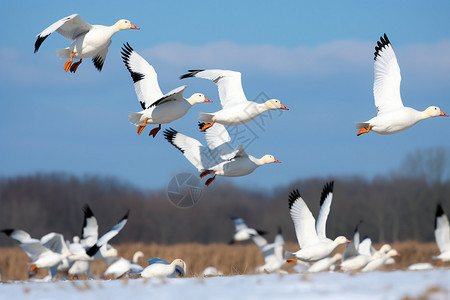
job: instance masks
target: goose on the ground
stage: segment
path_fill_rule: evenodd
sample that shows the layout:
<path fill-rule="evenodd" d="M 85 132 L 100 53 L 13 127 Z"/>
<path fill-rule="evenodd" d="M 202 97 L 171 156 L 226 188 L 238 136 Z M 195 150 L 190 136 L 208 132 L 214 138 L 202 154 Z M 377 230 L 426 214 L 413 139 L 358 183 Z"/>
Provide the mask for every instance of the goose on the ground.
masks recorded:
<path fill-rule="evenodd" d="M 437 245 L 440 251 L 440 254 L 431 258 L 437 261 L 437 265 L 439 265 L 443 262 L 450 262 L 450 226 L 448 218 L 443 209 L 441 204 L 438 204 L 435 215 L 435 228 L 434 232 Z"/>

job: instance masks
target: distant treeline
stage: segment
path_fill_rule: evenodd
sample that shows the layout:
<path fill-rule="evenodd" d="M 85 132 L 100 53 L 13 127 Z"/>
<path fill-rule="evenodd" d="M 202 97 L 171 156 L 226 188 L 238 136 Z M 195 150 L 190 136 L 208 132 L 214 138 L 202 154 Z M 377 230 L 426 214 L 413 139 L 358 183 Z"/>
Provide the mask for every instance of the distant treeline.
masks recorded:
<path fill-rule="evenodd" d="M 68 239 L 81 234 L 83 216 L 82 207 L 88 203 L 98 219 L 100 235 L 109 229 L 130 209 L 129 222 L 112 243 L 132 242 L 152 242 L 166 244 L 189 242 L 209 243 L 216 242 L 229 242 L 235 229 L 230 216 L 243 217 L 249 226 L 269 232 L 267 239 L 271 240 L 280 226 L 286 240 L 296 241 L 294 229 L 288 210 L 288 194 L 297 187 L 313 213 L 317 217 L 320 195 L 325 181 L 335 180 L 333 201 L 327 225 L 327 235 L 332 238 L 342 234 L 352 239 L 354 226 L 361 220 L 360 231 L 363 236 L 368 235 L 376 242 L 390 242 L 407 240 L 434 241 L 434 216 L 437 202 L 441 202 L 446 212 L 450 214 L 450 180 L 431 183 L 425 177 L 387 176 L 368 180 L 357 177 L 335 178 L 316 178 L 296 181 L 285 186 L 274 187 L 270 193 L 247 190 L 218 181 L 203 190 L 201 198 L 196 205 L 190 208 L 178 208 L 169 201 L 165 190 L 147 192 L 111 178 L 91 177 L 77 177 L 66 174 L 53 173 L 0 179 L 0 229 L 15 228 L 26 230 L 36 239 L 51 231 L 60 232 Z M 4 235 L 0 235 L 0 246 L 16 245 Z"/>

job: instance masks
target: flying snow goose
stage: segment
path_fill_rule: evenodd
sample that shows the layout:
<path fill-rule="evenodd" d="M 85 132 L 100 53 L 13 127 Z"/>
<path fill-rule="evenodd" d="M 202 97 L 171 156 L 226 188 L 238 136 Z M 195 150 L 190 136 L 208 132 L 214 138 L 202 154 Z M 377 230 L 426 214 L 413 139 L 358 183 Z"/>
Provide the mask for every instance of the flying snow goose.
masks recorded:
<path fill-rule="evenodd" d="M 331 254 L 338 245 L 350 242 L 346 237 L 340 236 L 333 240 L 319 238 L 315 225 L 315 220 L 311 212 L 302 198 L 298 190 L 295 190 L 290 194 L 288 203 L 289 203 L 290 214 L 293 221 L 298 242 L 301 249 L 294 253 L 286 252 L 288 258 L 287 262 L 294 262 L 298 259 L 309 262 L 317 261 L 326 257 Z"/>
<path fill-rule="evenodd" d="M 34 52 L 36 53 L 41 45 L 47 37 L 55 31 L 72 42 L 69 47 L 62 49 L 57 49 L 57 55 L 61 58 L 71 58 L 64 64 L 64 69 L 67 73 L 70 67 L 70 72 L 75 72 L 81 63 L 83 58 L 91 57 L 96 68 L 101 72 L 108 50 L 108 48 L 112 41 L 111 39 L 114 34 L 122 30 L 133 29 L 139 29 L 128 20 L 122 19 L 118 21 L 112 26 L 96 25 L 91 25 L 86 22 L 77 14 L 73 14 L 56 22 L 37 35 Z M 74 58 L 81 60 L 72 64 Z"/>
<path fill-rule="evenodd" d="M 365 122 L 358 122 L 354 125 L 359 129 L 358 136 L 371 131 L 385 135 L 397 133 L 407 129 L 411 127 L 420 121 L 431 117 L 442 116 L 449 117 L 439 107 L 431 106 L 423 111 L 418 111 L 412 108 L 404 106 L 400 95 L 400 84 L 401 80 L 400 69 L 392 46 L 386 34 L 382 38 L 381 36 L 375 48 L 374 67 L 375 76 L 373 89 L 374 93 L 375 104 L 377 111 L 377 116 Z"/>
<path fill-rule="evenodd" d="M 434 232 L 437 245 L 441 253 L 437 256 L 433 256 L 432 259 L 437 261 L 437 265 L 439 265 L 443 262 L 450 262 L 450 226 L 449 221 L 447 216 L 444 212 L 441 204 L 438 204 L 435 215 L 435 230 Z"/>
<path fill-rule="evenodd" d="M 203 131 L 210 127 L 216 122 L 225 125 L 233 126 L 246 123 L 257 117 L 262 113 L 268 110 L 280 109 L 289 110 L 278 99 L 271 99 L 263 103 L 257 103 L 252 101 L 248 101 L 243 90 L 241 80 L 241 73 L 236 71 L 212 69 L 213 70 L 188 70 L 189 73 L 182 75 L 179 79 L 194 77 L 207 79 L 213 81 L 218 87 L 220 102 L 221 100 L 222 110 L 212 113 L 200 113 L 199 120 L 206 123 L 200 131 Z"/>
<path fill-rule="evenodd" d="M 261 158 L 257 158 L 247 154 L 243 148 L 241 143 L 237 148 L 233 149 L 230 143 L 231 139 L 225 127 L 221 124 L 217 125 L 206 130 L 206 139 L 208 147 L 203 146 L 199 141 L 195 139 L 180 133 L 171 128 L 164 131 L 165 138 L 174 146 L 183 153 L 184 156 L 201 172 L 200 177 L 202 178 L 209 174 L 215 174 L 204 183 L 208 186 L 215 179 L 216 175 L 228 177 L 236 177 L 248 175 L 261 165 L 272 163 L 281 163 L 272 155 L 265 155 Z"/>
<path fill-rule="evenodd" d="M 139 112 L 130 112 L 128 115 L 130 122 L 138 126 L 137 131 L 139 135 L 147 124 L 159 124 L 159 127 L 152 129 L 149 135 L 155 136 L 161 128 L 161 124 L 167 124 L 184 116 L 193 105 L 205 102 L 213 102 L 200 93 L 196 93 L 186 100 L 182 95 L 187 86 L 182 86 L 175 89 L 164 95 L 160 89 L 157 78 L 157 74 L 153 67 L 127 43 L 122 48 L 122 57 L 126 67 L 130 73 L 133 80 L 136 94 L 143 110 Z"/>
<path fill-rule="evenodd" d="M 231 217 L 235 227 L 235 234 L 233 235 L 233 239 L 228 243 L 231 244 L 235 244 L 233 243 L 244 241 L 249 239 L 255 236 L 260 236 L 266 234 L 266 232 L 261 230 L 258 230 L 253 228 L 249 228 L 245 222 L 242 218 Z"/>
<path fill-rule="evenodd" d="M 171 262 L 173 263 L 169 263 L 163 259 L 157 258 L 153 258 L 148 261 L 149 265 L 140 273 L 143 278 L 164 277 L 176 277 L 177 275 L 182 277 L 185 276 L 186 268 L 186 263 L 181 259 L 176 259 Z"/>
<path fill-rule="evenodd" d="M 286 274 L 287 272 L 281 269 L 286 261 L 283 256 L 283 247 L 285 243 L 282 234 L 280 227 L 277 234 L 275 237 L 274 242 L 269 244 L 266 239 L 259 235 L 252 236 L 252 239 L 259 248 L 263 256 L 265 264 L 257 268 L 256 271 L 259 272 Z"/>

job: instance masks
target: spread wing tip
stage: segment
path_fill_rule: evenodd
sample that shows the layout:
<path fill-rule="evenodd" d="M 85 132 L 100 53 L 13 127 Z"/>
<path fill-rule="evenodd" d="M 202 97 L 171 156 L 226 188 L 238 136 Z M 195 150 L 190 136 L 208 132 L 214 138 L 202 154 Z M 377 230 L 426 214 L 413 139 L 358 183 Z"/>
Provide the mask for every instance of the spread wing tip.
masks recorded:
<path fill-rule="evenodd" d="M 381 56 L 380 53 L 386 47 L 391 44 L 385 32 L 384 35 L 385 36 L 381 36 L 379 41 L 377 41 L 377 45 L 375 48 L 374 56 L 374 60 L 376 60 L 378 56 Z"/>

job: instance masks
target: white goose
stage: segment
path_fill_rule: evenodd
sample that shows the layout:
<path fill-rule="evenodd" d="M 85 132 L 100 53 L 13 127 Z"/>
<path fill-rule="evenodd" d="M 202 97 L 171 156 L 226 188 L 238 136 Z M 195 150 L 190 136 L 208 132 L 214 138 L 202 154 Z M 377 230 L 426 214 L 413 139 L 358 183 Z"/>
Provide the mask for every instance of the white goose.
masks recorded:
<path fill-rule="evenodd" d="M 139 135 L 147 124 L 159 124 L 159 127 L 152 129 L 149 135 L 155 137 L 161 128 L 161 124 L 167 124 L 184 116 L 194 104 L 206 102 L 213 102 L 200 93 L 196 93 L 186 100 L 182 95 L 187 86 L 182 86 L 175 89 L 164 95 L 160 89 L 157 78 L 157 74 L 152 66 L 127 43 L 122 48 L 122 57 L 126 67 L 130 73 L 134 83 L 135 91 L 139 100 L 143 110 L 139 112 L 130 112 L 128 115 L 130 122 L 138 126 L 137 131 Z"/>
<path fill-rule="evenodd" d="M 206 123 L 200 131 L 203 131 L 210 127 L 216 122 L 225 125 L 233 126 L 243 124 L 252 120 L 267 110 L 280 109 L 289 110 L 279 100 L 275 99 L 268 100 L 264 103 L 257 103 L 252 101 L 248 101 L 243 90 L 241 80 L 241 72 L 226 70 L 188 70 L 189 73 L 182 75 L 180 79 L 195 77 L 208 79 L 214 82 L 218 87 L 220 102 L 221 100 L 222 110 L 212 113 L 200 113 L 199 120 Z"/>
<path fill-rule="evenodd" d="M 450 262 L 450 226 L 449 221 L 447 216 L 444 212 L 441 204 L 438 204 L 436 211 L 435 218 L 435 230 L 434 232 L 437 245 L 441 253 L 437 256 L 433 256 L 432 259 L 437 261 L 437 265 L 439 265 L 443 262 Z"/>
<path fill-rule="evenodd" d="M 396 256 L 400 256 L 400 254 L 395 249 L 391 249 L 385 253 L 384 253 L 381 248 L 377 253 L 372 256 L 372 258 L 367 265 L 362 268 L 361 272 L 367 272 L 374 271 L 378 269 L 387 263 L 388 260 Z"/>
<path fill-rule="evenodd" d="M 329 271 L 332 266 L 336 264 L 335 263 L 341 259 L 342 259 L 342 255 L 341 253 L 337 253 L 331 257 L 326 257 L 318 261 L 313 264 L 308 268 L 307 272 L 313 273 L 320 272 Z"/>
<path fill-rule="evenodd" d="M 354 125 L 359 129 L 358 136 L 364 133 L 371 131 L 384 135 L 393 134 L 408 129 L 420 121 L 431 117 L 442 116 L 449 117 L 441 109 L 435 106 L 431 106 L 423 111 L 418 111 L 412 108 L 403 106 L 400 94 L 400 84 L 401 80 L 400 69 L 392 46 L 386 34 L 384 34 L 384 38 L 380 36 L 380 40 L 375 48 L 374 69 L 375 76 L 373 89 L 374 93 L 375 105 L 377 109 L 377 116 L 365 122 L 358 122 Z"/>
<path fill-rule="evenodd" d="M 309 262 L 321 260 L 331 254 L 338 245 L 350 242 L 346 237 L 340 236 L 333 240 L 330 240 L 326 238 L 320 238 L 316 229 L 315 220 L 311 212 L 302 198 L 298 190 L 294 190 L 289 197 L 289 204 L 290 214 L 293 221 L 298 242 L 301 249 L 294 253 L 286 252 L 287 262 L 296 262 L 298 259 Z"/>
<path fill-rule="evenodd" d="M 148 260 L 149 264 L 141 273 L 142 278 L 165 277 L 176 277 L 177 275 L 182 277 L 185 276 L 186 268 L 186 263 L 181 259 L 176 259 L 169 264 L 168 262 L 162 259 L 158 258 L 153 258 Z"/>
<path fill-rule="evenodd" d="M 127 20 L 123 19 L 118 21 L 112 26 L 96 25 L 91 25 L 86 22 L 77 14 L 73 14 L 56 22 L 37 35 L 34 52 L 36 53 L 41 45 L 47 37 L 55 31 L 72 42 L 70 46 L 66 48 L 57 50 L 57 55 L 61 58 L 71 58 L 64 64 L 64 69 L 67 73 L 70 67 L 70 72 L 75 72 L 81 63 L 83 58 L 91 57 L 96 68 L 101 72 L 108 50 L 108 48 L 112 41 L 111 39 L 114 34 L 122 30 L 133 29 L 140 29 Z M 81 60 L 72 64 L 74 58 Z"/>
<path fill-rule="evenodd" d="M 138 251 L 133 254 L 132 262 L 122 257 L 117 260 L 113 263 L 105 270 L 104 275 L 104 279 L 116 279 L 128 274 L 129 273 L 138 273 L 142 272 L 144 268 L 138 264 L 138 259 L 144 256 L 143 252 Z"/>
<path fill-rule="evenodd" d="M 206 131 L 206 140 L 209 147 L 204 147 L 199 141 L 190 137 L 180 133 L 171 128 L 164 131 L 165 138 L 173 145 L 182 152 L 185 157 L 201 172 L 200 177 L 202 178 L 209 174 L 214 174 L 214 176 L 208 179 L 205 183 L 208 186 L 215 179 L 216 175 L 228 177 L 237 177 L 247 175 L 251 173 L 257 168 L 262 165 L 276 162 L 281 163 L 272 155 L 265 155 L 261 158 L 257 158 L 247 154 L 243 148 L 241 143 L 237 148 L 233 149 L 230 143 L 231 139 L 227 131 L 223 125 L 217 124 L 218 125 L 210 128 Z"/>
<path fill-rule="evenodd" d="M 266 239 L 259 235 L 252 236 L 252 239 L 257 246 L 259 247 L 264 259 L 265 264 L 263 266 L 257 267 L 256 271 L 260 273 L 264 272 L 268 273 L 272 273 L 287 274 L 287 272 L 281 269 L 286 262 L 283 256 L 283 247 L 285 243 L 282 234 L 280 227 L 277 235 L 276 235 L 273 243 L 269 244 Z"/>
<path fill-rule="evenodd" d="M 239 218 L 233 217 L 231 218 L 234 223 L 235 227 L 235 235 L 234 233 L 233 238 L 229 243 L 229 244 L 233 244 L 237 242 L 245 241 L 255 236 L 260 236 L 266 234 L 266 232 L 261 230 L 258 230 L 253 228 L 249 228 L 246 224 L 242 218 Z"/>

